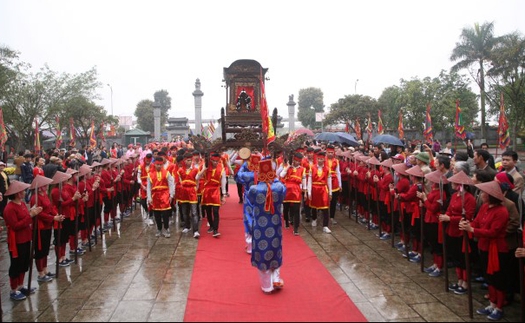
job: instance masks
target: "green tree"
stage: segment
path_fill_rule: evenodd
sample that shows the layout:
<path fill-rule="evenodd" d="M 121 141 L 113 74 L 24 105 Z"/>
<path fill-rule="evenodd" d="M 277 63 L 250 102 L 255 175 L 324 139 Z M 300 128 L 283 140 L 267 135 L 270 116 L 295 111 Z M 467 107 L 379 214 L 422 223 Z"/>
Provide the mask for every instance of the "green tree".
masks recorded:
<path fill-rule="evenodd" d="M 149 100 L 141 100 L 137 105 L 137 107 L 134 113 L 135 117 L 137 117 L 137 122 L 138 128 L 142 130 L 147 132 L 154 133 L 154 126 L 153 105 L 153 101 Z"/>
<path fill-rule="evenodd" d="M 516 32 L 501 37 L 492 52 L 492 67 L 486 72 L 493 82 L 492 90 L 489 94 L 491 108 L 489 111 L 489 115 L 499 116 L 500 100 L 500 94 L 504 94 L 504 100 L 506 113 L 510 126 L 510 131 L 512 143 L 516 143 L 517 134 L 525 125 L 525 38 L 520 33 Z"/>
<path fill-rule="evenodd" d="M 399 121 L 399 112 L 402 112 L 404 129 L 417 130 L 422 139 L 427 104 L 431 104 L 431 112 L 432 124 L 434 131 L 442 130 L 449 134 L 453 133 L 455 118 L 455 102 L 459 99 L 462 110 L 462 117 L 466 128 L 469 129 L 471 123 L 478 111 L 475 94 L 469 89 L 467 80 L 463 77 L 456 73 L 448 74 L 443 70 L 438 77 L 433 78 L 427 77 L 422 80 L 415 78 L 411 80 L 401 80 L 399 86 L 393 86 L 385 89 L 378 100 L 378 105 L 381 109 L 383 116 L 383 121 L 387 129 L 397 129 Z"/>
<path fill-rule="evenodd" d="M 298 105 L 298 118 L 301 123 L 305 127 L 312 129 L 316 128 L 315 115 L 316 112 L 324 112 L 323 93 L 320 88 L 309 87 L 309 88 L 299 90 Z"/>
<path fill-rule="evenodd" d="M 8 134 L 13 141 L 16 150 L 33 147 L 34 129 L 34 121 L 36 117 L 41 130 L 48 129 L 54 133 L 55 127 L 55 116 L 78 119 L 79 115 L 66 113 L 66 108 L 76 98 L 80 97 L 90 101 L 97 98 L 96 89 L 101 86 L 97 79 L 97 74 L 94 68 L 86 72 L 75 75 L 64 73 L 60 74 L 52 70 L 46 65 L 36 73 L 19 73 L 6 85 L 4 100 L 4 118 L 6 122 Z M 99 121 L 105 120 L 98 117 Z"/>
<path fill-rule="evenodd" d="M 379 107 L 377 102 L 375 99 L 368 96 L 358 95 L 348 95 L 330 106 L 330 111 L 326 117 L 324 122 L 328 125 L 341 124 L 348 124 L 352 131 L 355 132 L 355 121 L 358 119 L 363 132 L 366 125 L 366 120 L 368 120 L 369 113 L 370 115 L 372 123 L 377 123 L 378 119 L 377 114 Z"/>
<path fill-rule="evenodd" d="M 460 42 L 456 43 L 456 47 L 453 49 L 450 61 L 459 61 L 450 70 L 456 72 L 462 69 L 468 69 L 472 78 L 475 80 L 479 87 L 480 91 L 481 115 L 481 134 L 482 138 L 486 138 L 486 131 L 485 127 L 486 113 L 485 107 L 486 103 L 485 82 L 485 64 L 489 63 L 492 49 L 499 40 L 493 36 L 494 22 L 487 22 L 482 25 L 476 23 L 473 28 L 464 28 L 461 33 L 460 38 Z"/>

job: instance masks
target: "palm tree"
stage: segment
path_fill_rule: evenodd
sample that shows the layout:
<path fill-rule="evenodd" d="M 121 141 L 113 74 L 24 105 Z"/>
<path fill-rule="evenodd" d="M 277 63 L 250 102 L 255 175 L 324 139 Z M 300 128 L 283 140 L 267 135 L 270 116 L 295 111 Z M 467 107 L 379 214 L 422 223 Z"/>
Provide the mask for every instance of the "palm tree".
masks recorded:
<path fill-rule="evenodd" d="M 480 65 L 477 73 L 470 72 L 471 76 L 475 79 L 480 89 L 481 111 L 481 135 L 482 139 L 486 139 L 485 118 L 485 102 L 486 98 L 485 87 L 485 73 L 484 64 L 490 60 L 491 51 L 498 40 L 493 36 L 494 22 L 486 23 L 480 26 L 479 23 L 475 23 L 474 28 L 464 28 L 460 36 L 460 42 L 457 42 L 450 58 L 451 61 L 458 61 L 451 69 L 452 72 L 456 72 L 462 69 L 467 69 L 476 63 Z"/>

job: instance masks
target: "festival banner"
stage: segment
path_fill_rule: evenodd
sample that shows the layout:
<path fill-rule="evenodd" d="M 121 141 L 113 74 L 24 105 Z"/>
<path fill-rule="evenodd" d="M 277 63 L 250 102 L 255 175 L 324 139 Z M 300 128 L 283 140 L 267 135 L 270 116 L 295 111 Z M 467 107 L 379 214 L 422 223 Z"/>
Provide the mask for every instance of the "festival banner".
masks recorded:
<path fill-rule="evenodd" d="M 402 111 L 399 111 L 399 118 L 398 129 L 399 139 L 404 139 L 404 133 L 403 120 Z"/>
<path fill-rule="evenodd" d="M 260 70 L 260 86 L 261 92 L 260 107 L 260 111 L 262 122 L 262 129 L 265 136 L 266 134 L 266 141 L 264 145 L 265 151 L 269 144 L 275 140 L 275 136 L 271 120 L 269 116 L 267 102 L 265 92 L 265 88 L 262 67 Z"/>
<path fill-rule="evenodd" d="M 379 135 L 382 135 L 384 132 L 384 126 L 382 121 L 381 112 L 382 111 L 378 110 L 378 124 L 377 131 Z"/>
<path fill-rule="evenodd" d="M 499 147 L 502 149 L 506 149 L 506 147 L 510 144 L 509 127 L 508 121 L 506 115 L 505 116 L 504 98 L 502 93 L 501 92 L 500 99 L 500 113 L 499 118 L 498 133 L 498 137 Z"/>
<path fill-rule="evenodd" d="M 56 136 L 55 145 L 56 149 L 60 149 L 61 146 L 63 141 L 61 129 L 59 120 L 59 116 L 57 116 L 55 117 L 56 127 Z"/>
<path fill-rule="evenodd" d="M 39 132 L 39 126 L 37 117 L 35 117 L 34 122 L 35 120 L 35 125 L 34 144 L 34 150 L 35 156 L 39 156 L 41 151 L 40 139 Z"/>
<path fill-rule="evenodd" d="M 73 148 L 76 146 L 76 130 L 74 126 L 73 119 L 74 118 L 70 117 L 69 122 L 70 123 L 69 130 L 69 137 L 70 141 L 69 142 L 69 146 Z"/>
<path fill-rule="evenodd" d="M 95 132 L 95 128 L 94 121 L 93 119 L 91 123 L 90 136 L 90 147 L 91 149 L 95 149 L 97 145 L 96 137 Z"/>
<path fill-rule="evenodd" d="M 372 124 L 371 117 L 370 113 L 368 113 L 368 117 L 367 126 L 366 130 L 368 135 L 367 140 L 367 141 L 371 141 L 373 128 Z"/>
<path fill-rule="evenodd" d="M 4 121 L 2 108 L 0 106 L 0 147 L 3 151 L 4 146 L 8 139 L 7 133 Z"/>
<path fill-rule="evenodd" d="M 208 127 L 209 133 L 210 131 L 211 136 L 213 136 L 213 133 L 214 135 L 216 129 L 212 121 L 211 120 Z"/>
<path fill-rule="evenodd" d="M 467 138 L 466 137 L 466 134 L 462 119 L 461 110 L 459 100 L 456 100 L 456 107 L 455 126 L 455 133 L 456 137 L 463 139 Z"/>
<path fill-rule="evenodd" d="M 427 143 L 430 144 L 434 143 L 433 142 L 433 131 L 430 112 L 431 111 L 431 107 L 430 102 L 428 105 L 427 103 L 425 122 L 425 128 L 423 133 Z"/>
<path fill-rule="evenodd" d="M 362 139 L 362 133 L 358 117 L 355 122 L 354 131 L 355 129 L 357 139 L 359 140 Z"/>

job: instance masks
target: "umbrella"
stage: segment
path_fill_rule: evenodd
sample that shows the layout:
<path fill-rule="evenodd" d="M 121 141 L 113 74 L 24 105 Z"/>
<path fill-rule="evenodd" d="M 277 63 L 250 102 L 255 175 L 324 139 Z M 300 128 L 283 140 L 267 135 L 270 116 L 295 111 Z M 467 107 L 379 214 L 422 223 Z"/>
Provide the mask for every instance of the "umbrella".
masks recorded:
<path fill-rule="evenodd" d="M 314 133 L 309 129 L 305 128 L 302 128 L 295 131 L 295 134 L 299 135 L 302 134 L 306 134 L 308 136 L 314 137 Z"/>
<path fill-rule="evenodd" d="M 403 142 L 398 138 L 394 136 L 386 134 L 382 135 L 380 135 L 374 138 L 373 139 L 373 144 L 375 145 L 381 143 L 398 146 L 404 146 Z"/>
<path fill-rule="evenodd" d="M 344 139 L 343 140 L 342 143 L 345 143 L 351 146 L 355 146 L 355 147 L 359 146 L 359 144 L 355 138 L 350 134 L 342 132 L 337 132 L 338 136 L 339 136 Z"/>
<path fill-rule="evenodd" d="M 351 146 L 357 146 L 359 145 L 355 139 L 351 135 L 343 133 L 327 132 L 321 132 L 323 133 L 318 133 L 314 138 L 314 139 L 322 141 L 334 142 L 345 143 Z"/>

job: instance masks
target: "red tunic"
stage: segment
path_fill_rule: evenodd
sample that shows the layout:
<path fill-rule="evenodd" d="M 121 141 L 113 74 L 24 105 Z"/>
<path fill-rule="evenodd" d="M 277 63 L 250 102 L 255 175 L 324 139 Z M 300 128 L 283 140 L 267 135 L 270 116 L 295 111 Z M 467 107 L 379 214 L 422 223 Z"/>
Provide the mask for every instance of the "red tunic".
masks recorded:
<path fill-rule="evenodd" d="M 283 181 L 286 187 L 286 195 L 283 202 L 286 203 L 300 203 L 301 201 L 302 191 L 301 186 L 303 177 L 305 177 L 305 169 L 301 166 L 295 168 L 292 166 L 290 166 L 287 171 L 286 175 L 284 176 Z"/>
<path fill-rule="evenodd" d="M 8 246 L 9 250 L 12 254 L 13 258 L 18 258 L 18 250 L 16 245 L 28 242 L 32 240 L 32 220 L 27 207 L 24 203 L 17 204 L 11 201 L 6 206 L 4 210 L 3 215 L 7 229 L 8 239 Z"/>
<path fill-rule="evenodd" d="M 198 202 L 197 195 L 197 186 L 196 177 L 198 173 L 198 169 L 196 168 L 186 169 L 185 167 L 181 167 L 178 169 L 178 173 L 180 185 L 179 189 L 180 193 L 178 196 L 178 202 L 183 203 L 188 203 L 195 204 Z"/>
<path fill-rule="evenodd" d="M 220 190 L 222 177 L 225 173 L 223 163 L 218 163 L 216 168 L 208 168 L 204 174 L 203 179 L 203 184 L 202 199 L 201 204 L 203 205 L 220 206 L 221 204 Z"/>
<path fill-rule="evenodd" d="M 330 174 L 332 183 L 332 192 L 340 191 L 341 190 L 341 186 L 339 182 L 339 180 L 337 176 L 337 170 L 339 166 L 339 160 L 333 158 L 327 160 L 327 165 L 330 170 Z"/>
<path fill-rule="evenodd" d="M 330 170 L 325 166 L 319 169 L 318 165 L 314 165 L 311 169 L 311 180 L 312 182 L 310 207 L 317 209 L 328 209 L 330 201 L 329 202 L 328 185 L 328 180 L 331 180 L 330 175 Z"/>
<path fill-rule="evenodd" d="M 508 252 L 509 250 L 505 239 L 507 226 L 509 218 L 508 212 L 505 206 L 499 205 L 489 208 L 487 203 L 483 203 L 477 216 L 470 224 L 474 229 L 473 235 L 478 238 L 478 246 L 480 251 L 489 251 L 490 245 L 494 241 L 497 247 L 498 252 Z"/>
<path fill-rule="evenodd" d="M 162 167 L 158 173 L 154 167 L 152 167 L 150 172 L 148 176 L 151 186 L 152 210 L 161 211 L 167 210 L 171 208 L 170 201 L 170 194 L 169 189 L 168 176 L 169 172 Z"/>
<path fill-rule="evenodd" d="M 440 198 L 440 193 L 439 189 L 434 189 L 427 194 L 427 199 L 424 203 L 425 208 L 426 212 L 424 218 L 424 223 L 439 223 L 439 217 L 441 209 L 441 204 L 438 202 Z M 443 200 L 446 200 L 445 192 L 443 192 Z"/>
<path fill-rule="evenodd" d="M 146 162 L 143 162 L 140 166 L 140 178 L 142 186 L 146 187 L 147 189 L 147 185 L 148 175 L 151 168 L 151 163 L 148 163 L 146 166 Z M 141 199 L 146 199 L 147 197 L 147 191 L 141 187 L 140 194 Z"/>
<path fill-rule="evenodd" d="M 452 194 L 449 206 L 446 213 L 450 218 L 449 226 L 448 224 L 447 229 L 447 234 L 452 237 L 460 237 L 463 235 L 463 231 L 459 230 L 459 223 L 462 218 L 462 206 L 461 197 L 458 191 Z M 473 195 L 465 191 L 464 198 L 464 207 L 466 212 L 465 217 L 470 221 L 473 217 L 475 213 L 476 207 L 476 203 L 475 199 Z"/>

